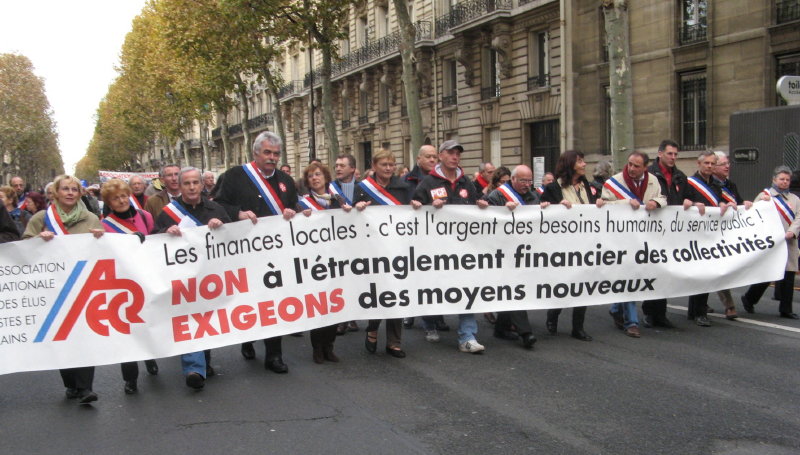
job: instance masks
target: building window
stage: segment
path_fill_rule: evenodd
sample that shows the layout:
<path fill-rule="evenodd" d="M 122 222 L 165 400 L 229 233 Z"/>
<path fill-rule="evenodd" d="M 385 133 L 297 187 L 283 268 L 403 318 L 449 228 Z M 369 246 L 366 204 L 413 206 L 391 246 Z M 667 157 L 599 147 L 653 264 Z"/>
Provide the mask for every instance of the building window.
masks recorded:
<path fill-rule="evenodd" d="M 696 150 L 705 148 L 706 144 L 707 93 L 706 82 L 706 76 L 704 72 L 680 75 L 680 97 L 681 103 L 680 110 L 681 138 L 682 148 L 686 150 Z"/>
<path fill-rule="evenodd" d="M 680 0 L 681 6 L 681 18 L 680 41 L 680 45 L 690 44 L 707 40 L 707 0 Z"/>
<path fill-rule="evenodd" d="M 389 33 L 389 19 L 388 6 L 382 5 L 376 8 L 375 18 L 377 37 L 378 38 L 385 36 Z"/>
<path fill-rule="evenodd" d="M 555 164 L 560 154 L 560 133 L 558 120 L 551 120 L 547 121 L 536 122 L 530 124 L 531 150 L 531 165 L 533 169 L 533 158 L 538 157 L 544 157 L 545 161 L 544 165 L 545 171 L 551 172 L 555 170 Z"/>
<path fill-rule="evenodd" d="M 800 75 L 800 53 L 795 54 L 786 55 L 777 57 L 776 68 L 776 83 L 782 76 L 791 75 Z M 786 105 L 786 103 L 780 95 L 777 95 L 777 105 Z"/>
<path fill-rule="evenodd" d="M 549 86 L 549 37 L 547 31 L 532 32 L 529 39 L 528 68 L 528 77 L 527 86 L 528 90 L 532 90 Z"/>
<path fill-rule="evenodd" d="M 457 104 L 457 72 L 456 61 L 452 59 L 448 60 L 445 60 L 443 66 L 443 88 L 442 107 L 452 106 Z"/>
<path fill-rule="evenodd" d="M 800 19 L 800 0 L 776 0 L 776 20 L 778 24 L 793 21 Z"/>
<path fill-rule="evenodd" d="M 359 125 L 365 125 L 368 121 L 368 113 L 369 105 L 368 93 L 365 91 L 360 91 L 359 114 Z"/>
<path fill-rule="evenodd" d="M 340 39 L 340 56 L 345 56 L 350 53 L 350 45 L 349 32 L 349 28 L 345 27 L 343 31 L 344 38 Z"/>
<path fill-rule="evenodd" d="M 386 84 L 380 83 L 379 86 L 379 106 L 378 121 L 387 121 L 389 118 L 389 99 L 390 95 L 389 91 L 390 87 Z"/>
<path fill-rule="evenodd" d="M 366 16 L 362 16 L 358 18 L 356 32 L 357 38 L 363 47 L 369 40 L 369 32 L 367 18 Z"/>
<path fill-rule="evenodd" d="M 500 87 L 499 74 L 497 70 L 498 59 L 496 51 L 489 48 L 484 48 L 483 56 L 482 77 L 483 83 L 481 91 L 481 99 L 484 100 L 499 97 L 500 95 Z"/>

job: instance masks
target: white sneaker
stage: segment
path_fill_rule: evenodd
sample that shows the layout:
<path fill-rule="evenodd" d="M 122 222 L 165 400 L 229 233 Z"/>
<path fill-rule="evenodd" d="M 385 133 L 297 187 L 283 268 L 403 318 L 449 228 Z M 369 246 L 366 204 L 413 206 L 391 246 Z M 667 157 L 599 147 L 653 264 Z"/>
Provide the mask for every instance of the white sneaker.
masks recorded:
<path fill-rule="evenodd" d="M 459 345 L 459 351 L 463 352 L 475 354 L 481 353 L 485 350 L 484 346 L 477 342 L 477 340 L 470 340 Z"/>
<path fill-rule="evenodd" d="M 426 330 L 425 339 L 426 341 L 431 342 L 438 342 L 440 341 L 440 337 L 437 330 L 435 329 L 431 329 L 433 330 Z"/>

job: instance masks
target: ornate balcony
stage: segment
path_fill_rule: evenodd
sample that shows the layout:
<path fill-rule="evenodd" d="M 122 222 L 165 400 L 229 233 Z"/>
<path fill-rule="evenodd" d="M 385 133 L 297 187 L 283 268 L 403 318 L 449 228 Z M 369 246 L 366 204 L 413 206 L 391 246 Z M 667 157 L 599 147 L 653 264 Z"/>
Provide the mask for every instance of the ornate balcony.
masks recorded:
<path fill-rule="evenodd" d="M 368 116 L 366 115 L 359 115 L 358 117 L 358 121 L 359 125 L 366 125 L 368 122 Z"/>
<path fill-rule="evenodd" d="M 298 94 L 303 91 L 303 81 L 299 80 L 295 80 L 288 83 L 279 89 L 278 94 L 278 98 L 282 99 L 292 95 Z"/>
<path fill-rule="evenodd" d="M 496 98 L 500 96 L 500 85 L 491 85 L 493 86 L 485 87 L 481 88 L 481 100 L 485 100 L 493 98 Z"/>
<path fill-rule="evenodd" d="M 776 3 L 776 22 L 780 24 L 800 19 L 800 0 L 778 0 Z"/>
<path fill-rule="evenodd" d="M 686 45 L 701 42 L 707 40 L 707 25 L 703 22 L 692 25 L 688 25 L 684 24 L 681 28 L 680 33 L 680 45 Z"/>
<path fill-rule="evenodd" d="M 273 114 L 266 113 L 250 119 L 247 121 L 248 129 L 256 129 L 265 125 L 269 127 L 274 124 Z"/>
<path fill-rule="evenodd" d="M 451 29 L 488 14 L 498 11 L 511 11 L 513 4 L 512 0 L 469 0 L 465 2 L 460 2 L 452 6 L 450 12 L 438 17 L 435 22 L 436 38 L 446 35 Z"/>
<path fill-rule="evenodd" d="M 385 111 L 379 111 L 378 116 L 378 121 L 388 121 L 389 117 L 389 113 L 388 110 L 383 110 Z"/>
<path fill-rule="evenodd" d="M 228 129 L 228 133 L 232 136 L 237 134 L 241 134 L 243 130 L 242 125 L 241 123 L 230 126 Z"/>
<path fill-rule="evenodd" d="M 341 128 L 343 129 L 350 128 L 351 124 L 351 123 L 350 119 L 342 119 L 341 122 Z"/>
<path fill-rule="evenodd" d="M 535 76 L 527 78 L 527 90 L 529 91 L 534 90 L 540 88 L 548 87 L 550 85 L 549 74 L 542 74 Z"/>
<path fill-rule="evenodd" d="M 454 90 L 450 95 L 446 95 L 442 97 L 442 106 L 443 108 L 456 105 L 457 103 L 457 94 Z"/>
<path fill-rule="evenodd" d="M 212 130 L 212 138 L 217 138 L 221 137 L 221 127 L 218 127 Z"/>

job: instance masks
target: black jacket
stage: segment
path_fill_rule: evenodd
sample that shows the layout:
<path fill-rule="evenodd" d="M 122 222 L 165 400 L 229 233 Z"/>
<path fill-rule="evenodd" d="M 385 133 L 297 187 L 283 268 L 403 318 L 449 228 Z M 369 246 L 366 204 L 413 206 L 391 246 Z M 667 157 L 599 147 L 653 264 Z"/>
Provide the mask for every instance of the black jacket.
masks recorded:
<path fill-rule="evenodd" d="M 415 165 L 413 169 L 408 173 L 400 178 L 408 185 L 409 191 L 409 198 L 413 199 L 414 194 L 419 183 L 424 179 L 425 175 L 419 165 Z"/>
<path fill-rule="evenodd" d="M 488 194 L 484 199 L 492 206 L 504 206 L 508 201 L 501 191 L 499 189 L 495 189 Z M 534 205 L 539 204 L 539 195 L 532 187 L 528 192 L 520 195 L 525 205 Z"/>
<path fill-rule="evenodd" d="M 400 177 L 392 176 L 388 184 L 385 188 L 391 195 L 401 203 L 405 205 L 409 203 L 411 199 L 409 195 L 409 187 Z M 354 192 L 354 203 L 361 202 L 369 202 L 378 203 L 370 195 L 363 190 L 361 186 L 357 182 Z"/>
<path fill-rule="evenodd" d="M 4 205 L 0 205 L 0 243 L 10 242 L 20 239 L 20 234 L 17 229 L 16 226 Z"/>
<path fill-rule="evenodd" d="M 470 205 L 475 204 L 479 197 L 479 195 L 474 185 L 466 176 L 461 169 L 459 169 L 460 175 L 456 181 L 452 182 L 442 175 L 439 170 L 441 168 L 437 165 L 419 184 L 416 189 L 413 199 L 418 201 L 425 205 L 431 205 L 434 199 L 432 194 L 443 191 L 446 195 L 445 200 L 446 204 L 465 205 Z"/>
<path fill-rule="evenodd" d="M 687 178 L 685 174 L 676 167 L 673 168 L 672 185 L 668 188 L 666 179 L 661 170 L 659 160 L 657 157 L 648 168 L 648 172 L 656 176 L 661 187 L 661 192 L 667 199 L 667 205 L 682 205 L 684 198 L 683 194 Z"/>
<path fill-rule="evenodd" d="M 232 222 L 226 211 L 221 205 L 201 195 L 201 200 L 196 206 L 192 206 L 184 202 L 182 197 L 178 199 L 182 206 L 193 216 L 204 225 L 208 223 L 212 218 L 217 218 L 224 223 Z M 169 227 L 179 224 L 165 212 L 163 210 L 156 220 L 156 231 L 163 234 Z"/>
<path fill-rule="evenodd" d="M 242 166 L 235 166 L 227 171 L 214 200 L 225 208 L 231 220 L 238 220 L 239 211 L 252 211 L 258 217 L 263 217 L 273 215 L 258 190 L 245 172 Z M 285 208 L 295 209 L 297 202 L 297 191 L 293 179 L 285 173 L 276 169 L 272 177 L 266 180 L 275 191 Z"/>
<path fill-rule="evenodd" d="M 714 177 L 712 178 L 717 185 L 722 189 L 723 188 L 728 190 L 734 197 L 737 205 L 743 204 L 744 200 L 741 196 L 735 183 L 729 179 L 725 180 L 724 182 Z M 724 199 L 721 200 L 724 201 Z"/>
<path fill-rule="evenodd" d="M 691 185 L 687 183 L 684 188 L 683 195 L 684 199 L 687 199 L 694 203 L 703 203 L 708 206 L 710 203 L 706 197 Z M 719 202 L 723 202 L 724 200 L 721 195 L 721 190 L 717 181 L 712 177 L 707 181 L 697 172 L 692 176 L 706 183 L 706 184 L 716 196 Z"/>
<path fill-rule="evenodd" d="M 564 198 L 562 189 L 557 179 L 544 187 L 544 191 L 541 196 L 540 200 L 543 202 L 548 202 L 552 204 L 559 204 Z M 584 186 L 589 200 L 585 203 L 593 204 L 600 198 L 600 194 L 585 177 L 581 177 L 580 180 Z"/>

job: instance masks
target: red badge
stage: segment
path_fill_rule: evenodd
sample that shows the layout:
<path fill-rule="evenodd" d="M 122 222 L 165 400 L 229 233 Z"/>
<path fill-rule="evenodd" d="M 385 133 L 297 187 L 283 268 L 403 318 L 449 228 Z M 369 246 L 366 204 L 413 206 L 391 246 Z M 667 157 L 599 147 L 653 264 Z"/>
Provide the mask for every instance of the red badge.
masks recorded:
<path fill-rule="evenodd" d="M 287 191 L 287 189 L 284 183 L 282 182 L 279 183 L 279 187 L 282 193 Z"/>
<path fill-rule="evenodd" d="M 462 188 L 459 193 L 460 197 L 465 199 L 468 198 L 468 192 L 466 189 Z"/>
<path fill-rule="evenodd" d="M 596 188 L 593 186 L 591 186 L 590 189 L 591 191 L 593 196 L 595 196 L 597 193 Z"/>

